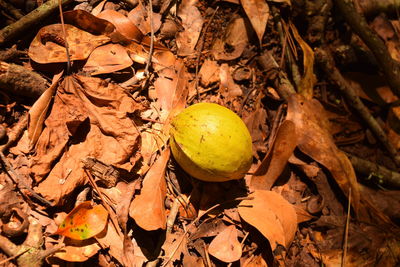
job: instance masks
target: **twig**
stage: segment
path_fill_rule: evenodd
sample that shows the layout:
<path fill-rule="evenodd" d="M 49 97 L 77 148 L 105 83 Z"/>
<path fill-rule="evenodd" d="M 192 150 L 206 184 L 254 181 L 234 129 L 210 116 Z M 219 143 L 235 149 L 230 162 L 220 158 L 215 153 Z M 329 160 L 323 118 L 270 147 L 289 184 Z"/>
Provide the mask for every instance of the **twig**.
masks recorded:
<path fill-rule="evenodd" d="M 43 19 L 48 16 L 56 10 L 58 6 L 58 0 L 50 0 L 20 19 L 14 23 L 5 27 L 0 30 L 0 45 L 1 45 L 14 39 L 25 32 L 28 32 L 28 29 L 40 22 Z M 67 4 L 73 2 L 73 0 L 62 0 L 62 4 Z"/>
<path fill-rule="evenodd" d="M 61 0 L 58 0 L 58 4 L 59 8 L 61 23 L 62 27 L 63 35 L 65 42 L 65 47 L 67 59 L 67 65 L 66 74 L 69 75 L 70 73 L 71 63 L 69 49 L 69 45 L 67 40 L 67 34 L 65 28 L 64 20 L 63 15 L 62 4 Z"/>
<path fill-rule="evenodd" d="M 400 166 L 400 158 L 397 153 L 397 151 L 394 147 L 390 142 L 386 134 L 372 115 L 366 106 L 362 102 L 351 86 L 347 82 L 336 67 L 333 59 L 331 55 L 326 51 L 318 47 L 315 51 L 315 55 L 317 60 L 324 71 L 329 78 L 333 82 L 337 85 L 339 90 L 343 93 L 347 100 L 351 105 L 359 114 L 359 115 L 367 124 L 371 130 L 377 138 L 384 146 L 391 156 L 397 166 Z"/>
<path fill-rule="evenodd" d="M 23 17 L 23 14 L 17 9 L 12 5 L 3 0 L 0 0 L 0 7 L 4 9 L 5 10 L 16 19 L 19 19 Z"/>
<path fill-rule="evenodd" d="M 20 256 L 25 253 L 30 249 L 28 248 L 25 249 L 14 255 L 1 261 L 0 260 L 0 265 L 5 264 L 5 263 L 14 259 Z"/>
<path fill-rule="evenodd" d="M 150 22 L 150 26 L 151 38 L 150 43 L 149 54 L 148 58 L 144 72 L 145 76 L 149 76 L 148 73 L 149 68 L 150 64 L 151 64 L 154 47 L 154 32 L 153 17 L 152 0 L 149 0 L 149 12 L 148 10 L 149 15 L 148 15 Z"/>
<path fill-rule="evenodd" d="M 350 217 L 351 199 L 351 187 L 349 187 L 348 201 L 348 205 L 346 223 L 344 240 L 344 244 L 342 258 L 342 265 L 340 266 L 345 267 L 346 265 L 346 261 L 348 245 L 348 239 L 349 229 Z"/>
<path fill-rule="evenodd" d="M 88 177 L 90 183 L 96 191 L 100 198 L 104 207 L 105 207 L 110 216 L 110 218 L 113 224 L 121 239 L 122 240 L 124 240 L 124 237 L 119 226 L 118 220 L 116 219 L 116 215 L 115 213 L 108 204 L 105 200 L 100 190 L 95 182 L 93 177 L 91 173 L 86 169 L 84 169 L 85 172 Z"/>
<path fill-rule="evenodd" d="M 240 197 L 221 203 L 219 203 L 213 206 L 208 209 L 200 216 L 199 216 L 190 223 L 183 234 L 180 239 L 177 243 L 177 245 L 173 251 L 172 251 L 168 257 L 167 261 L 166 261 L 160 266 L 167 266 L 176 252 L 177 251 L 188 232 L 191 227 L 192 226 L 198 222 L 202 217 L 215 209 L 225 204 L 236 201 L 240 201 L 248 199 L 252 199 L 252 197 Z"/>
<path fill-rule="evenodd" d="M 200 93 L 198 89 L 198 85 L 199 79 L 198 75 L 199 69 L 199 64 L 202 51 L 204 47 L 205 39 L 206 34 L 210 25 L 214 18 L 219 8 L 219 6 L 217 6 L 207 24 L 204 28 L 204 30 L 200 40 L 199 45 L 196 62 L 195 75 L 195 88 L 197 95 L 197 100 L 200 101 Z"/>
<path fill-rule="evenodd" d="M 19 175 L 14 169 L 10 162 L 8 161 L 3 152 L 0 151 L 0 158 L 3 163 L 6 170 L 9 176 L 17 186 L 19 190 L 25 189 L 29 191 L 35 199 L 36 199 L 47 206 L 50 207 L 52 206 L 52 203 L 42 197 L 34 191 L 26 184 L 23 181 Z"/>
<path fill-rule="evenodd" d="M 355 8 L 352 1 L 346 0 L 334 0 L 334 2 L 347 22 L 354 31 L 363 41 L 368 47 L 374 55 L 381 68 L 383 72 L 386 77 L 387 82 L 391 88 L 394 94 L 400 97 L 400 66 L 391 56 L 386 46 L 383 41 L 369 26 L 366 21 L 365 17 L 358 13 Z"/>
<path fill-rule="evenodd" d="M 28 112 L 26 112 L 19 120 L 14 126 L 11 130 L 9 130 L 7 134 L 8 138 L 8 140 L 6 144 L 0 146 L 0 152 L 4 152 L 12 145 L 17 142 L 23 133 L 23 132 L 27 126 L 28 118 Z"/>
<path fill-rule="evenodd" d="M 391 170 L 386 168 L 385 167 L 364 159 L 362 159 L 351 154 L 346 153 L 356 171 L 362 174 L 369 176 L 372 174 L 374 174 L 379 177 L 378 184 L 382 183 L 382 184 L 390 186 L 396 188 L 400 188 L 400 173 Z"/>

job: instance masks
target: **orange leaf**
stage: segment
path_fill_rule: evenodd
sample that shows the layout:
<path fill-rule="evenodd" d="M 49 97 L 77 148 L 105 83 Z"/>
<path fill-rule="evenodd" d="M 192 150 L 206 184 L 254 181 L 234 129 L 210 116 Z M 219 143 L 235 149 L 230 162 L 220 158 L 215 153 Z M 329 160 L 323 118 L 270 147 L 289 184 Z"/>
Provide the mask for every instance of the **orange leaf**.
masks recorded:
<path fill-rule="evenodd" d="M 115 26 L 117 31 L 125 37 L 131 40 L 134 40 L 139 42 L 143 39 L 143 35 L 140 31 L 127 17 L 120 13 L 114 10 L 104 10 L 96 17 L 106 20 L 110 22 Z"/>
<path fill-rule="evenodd" d="M 360 193 L 356 177 L 355 172 L 350 161 L 344 153 L 338 149 L 331 135 L 328 130 L 329 125 L 325 111 L 320 103 L 316 99 L 307 100 L 300 95 L 293 95 L 289 98 L 288 105 L 288 112 L 287 119 L 293 121 L 296 126 L 296 131 L 298 138 L 298 146 L 300 150 L 327 168 L 346 196 L 351 186 L 352 204 L 357 213 L 360 200 Z"/>
<path fill-rule="evenodd" d="M 272 148 L 263 160 L 253 176 L 252 176 L 250 185 L 252 189 L 260 189 L 269 190 L 282 172 L 287 163 L 289 158 L 292 154 L 297 144 L 297 141 L 294 123 L 286 119 L 279 128 Z"/>
<path fill-rule="evenodd" d="M 227 263 L 234 262 L 240 259 L 242 252 L 242 248 L 240 243 L 237 238 L 238 236 L 236 227 L 233 225 L 229 225 L 231 226 L 226 227 L 223 231 L 216 236 L 210 244 L 208 250 L 211 255 L 220 260 Z"/>
<path fill-rule="evenodd" d="M 65 44 L 67 42 L 69 46 L 69 54 L 71 60 L 85 60 L 95 48 L 100 45 L 109 42 L 110 38 L 104 35 L 93 35 L 87 32 L 77 28 L 71 25 L 65 24 L 65 28 L 67 36 L 66 40 L 64 40 L 61 24 L 53 24 L 41 28 L 30 45 L 28 54 L 30 58 L 36 62 L 41 64 L 52 63 L 67 62 L 67 58 Z"/>
<path fill-rule="evenodd" d="M 297 227 L 297 216 L 294 207 L 276 192 L 263 190 L 255 190 L 252 194 L 248 195 L 254 199 L 251 199 L 242 201 L 239 206 L 238 209 L 240 215 L 243 219 L 245 221 L 254 227 L 269 240 L 272 250 L 276 249 L 277 243 L 282 245 L 288 248 L 294 237 Z"/>
<path fill-rule="evenodd" d="M 269 16 L 269 7 L 265 0 L 240 0 L 241 4 L 247 15 L 257 35 L 260 42 L 261 43 L 265 30 Z"/>
<path fill-rule="evenodd" d="M 143 186 L 140 194 L 131 203 L 129 214 L 140 227 L 148 231 L 160 229 L 165 229 L 166 225 L 166 217 L 164 203 L 166 195 L 165 168 L 166 170 L 167 163 L 170 157 L 170 150 L 168 149 L 162 152 L 160 156 L 152 166 L 146 175 L 143 181 Z"/>
<path fill-rule="evenodd" d="M 99 47 L 94 50 L 89 57 L 84 67 L 84 71 L 92 72 L 91 75 L 95 75 L 115 72 L 116 71 L 121 70 L 130 66 L 134 63 L 133 62 L 124 47 L 118 44 L 107 44 Z"/>
<path fill-rule="evenodd" d="M 292 24 L 289 25 L 291 29 L 294 37 L 301 47 L 303 52 L 303 64 L 304 72 L 300 82 L 298 90 L 300 94 L 304 96 L 305 98 L 310 99 L 313 97 L 313 88 L 317 80 L 314 71 L 314 53 L 312 49 L 302 38 L 298 32 L 296 27 Z"/>
<path fill-rule="evenodd" d="M 103 231 L 107 223 L 108 217 L 108 213 L 105 208 L 101 205 L 97 205 L 93 206 L 89 200 L 80 204 L 73 209 L 67 216 L 63 222 L 59 227 L 55 234 L 59 234 L 71 238 L 71 239 L 82 240 L 90 238 L 98 234 Z"/>

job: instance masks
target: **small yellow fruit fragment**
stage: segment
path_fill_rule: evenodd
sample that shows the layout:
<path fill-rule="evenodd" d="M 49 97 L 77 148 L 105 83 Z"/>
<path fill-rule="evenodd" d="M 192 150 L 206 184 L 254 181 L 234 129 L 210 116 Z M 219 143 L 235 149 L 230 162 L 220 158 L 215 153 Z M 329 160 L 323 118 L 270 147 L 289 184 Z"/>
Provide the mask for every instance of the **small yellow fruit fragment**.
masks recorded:
<path fill-rule="evenodd" d="M 217 104 L 207 103 L 198 103 L 187 108 L 177 115 L 172 121 L 171 135 L 170 142 L 172 154 L 181 167 L 188 173 L 194 177 L 204 181 L 215 182 L 220 182 L 242 178 L 251 166 L 252 160 L 252 142 L 250 134 L 246 126 L 239 116 L 230 110 Z"/>

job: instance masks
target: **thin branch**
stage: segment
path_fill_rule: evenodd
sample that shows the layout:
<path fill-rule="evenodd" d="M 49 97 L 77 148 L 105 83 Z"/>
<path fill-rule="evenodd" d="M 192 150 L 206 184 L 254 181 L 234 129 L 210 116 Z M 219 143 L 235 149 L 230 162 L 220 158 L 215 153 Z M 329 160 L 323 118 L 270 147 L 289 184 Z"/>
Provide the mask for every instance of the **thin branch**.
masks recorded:
<path fill-rule="evenodd" d="M 356 93 L 353 89 L 344 78 L 336 67 L 333 59 L 330 53 L 318 47 L 315 51 L 315 56 L 325 73 L 331 81 L 337 85 L 338 89 L 342 92 L 346 99 L 351 105 L 358 113 L 361 118 L 365 121 L 378 140 L 380 141 L 389 153 L 397 166 L 400 166 L 400 157 L 397 152 L 395 148 L 389 140 L 386 134 L 381 127 L 374 117 L 373 117 L 368 109 L 362 102 Z"/>
<path fill-rule="evenodd" d="M 400 97 L 400 66 L 391 56 L 384 42 L 368 25 L 365 17 L 358 13 L 355 8 L 352 1 L 346 0 L 334 0 L 334 2 L 347 22 L 354 31 L 363 41 L 368 47 L 374 55 L 386 78 L 386 79 L 394 94 Z"/>

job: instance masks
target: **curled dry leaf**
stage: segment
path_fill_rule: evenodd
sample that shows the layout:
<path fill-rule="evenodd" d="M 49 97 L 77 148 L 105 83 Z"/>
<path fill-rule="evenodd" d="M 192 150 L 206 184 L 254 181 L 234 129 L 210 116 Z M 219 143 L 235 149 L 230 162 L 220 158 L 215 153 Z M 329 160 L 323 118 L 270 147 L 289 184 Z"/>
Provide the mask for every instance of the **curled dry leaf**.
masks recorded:
<path fill-rule="evenodd" d="M 262 42 L 262 38 L 264 34 L 269 16 L 269 7 L 266 1 L 264 0 L 240 0 L 241 4 L 247 15 L 258 37 L 260 43 Z"/>
<path fill-rule="evenodd" d="M 222 39 L 217 39 L 213 44 L 212 48 L 212 52 L 216 60 L 232 60 L 240 57 L 244 50 L 248 44 L 248 39 L 247 32 L 244 19 L 240 17 L 237 17 L 231 21 L 227 27 Z M 229 51 L 227 51 L 226 47 L 230 47 Z"/>
<path fill-rule="evenodd" d="M 114 10 L 104 10 L 96 17 L 106 20 L 110 22 L 115 26 L 117 31 L 125 37 L 131 40 L 134 40 L 139 42 L 143 39 L 143 35 L 140 31 L 127 17 L 120 13 Z"/>
<path fill-rule="evenodd" d="M 100 74 L 111 73 L 128 67 L 132 65 L 133 63 L 126 50 L 124 47 L 118 44 L 106 44 L 108 45 L 101 46 L 97 48 L 92 52 L 83 68 L 85 72 L 86 71 L 91 72 L 91 75 L 96 75 Z"/>
<path fill-rule="evenodd" d="M 360 200 L 360 193 L 355 173 L 352 164 L 345 154 L 337 148 L 331 135 L 328 130 L 329 124 L 327 120 L 326 113 L 321 104 L 316 99 L 307 100 L 300 95 L 293 95 L 289 98 L 287 119 L 295 123 L 298 140 L 298 148 L 303 152 L 327 168 L 342 190 L 346 196 L 351 188 L 352 198 L 352 205 L 357 212 Z"/>
<path fill-rule="evenodd" d="M 99 18 L 88 12 L 83 10 L 73 10 L 69 11 L 63 12 L 64 22 L 73 25 L 83 30 L 96 35 L 102 34 L 108 36 L 115 31 L 115 26 L 107 20 Z"/>
<path fill-rule="evenodd" d="M 148 171 L 143 181 L 143 186 L 140 193 L 132 202 L 130 207 L 129 214 L 142 229 L 149 231 L 166 228 L 166 218 L 164 202 L 166 195 L 166 189 L 165 172 L 168 161 L 170 157 L 170 150 L 168 148 L 162 152 L 160 156 Z"/>
<path fill-rule="evenodd" d="M 199 38 L 204 21 L 199 10 L 195 5 L 197 2 L 197 0 L 183 0 L 179 6 L 177 15 L 181 18 L 182 24 L 185 30 L 177 34 L 176 41 L 178 49 L 178 56 L 185 56 L 192 55 Z"/>
<path fill-rule="evenodd" d="M 58 85 L 58 82 L 63 72 L 62 72 L 54 76 L 51 86 L 42 94 L 29 111 L 28 130 L 28 135 L 30 142 L 30 148 L 34 147 L 43 129 L 43 124 L 45 119 L 53 97 Z"/>
<path fill-rule="evenodd" d="M 36 144 L 36 152 L 31 162 L 31 171 L 35 180 L 40 181 L 45 177 L 47 178 L 34 189 L 55 204 L 59 204 L 62 200 L 78 186 L 85 184 L 87 180 L 81 160 L 88 157 L 96 157 L 99 161 L 129 170 L 135 162 L 135 154 L 139 146 L 139 133 L 131 119 L 126 115 L 131 112 L 144 110 L 143 106 L 135 102 L 120 86 L 113 84 L 108 84 L 101 79 L 81 76 L 70 76 L 65 78 L 63 83 L 58 87 L 50 113 L 45 122 L 45 127 Z M 64 148 L 70 140 L 68 149 Z"/>
<path fill-rule="evenodd" d="M 256 190 L 248 196 L 254 199 L 244 200 L 238 206 L 239 213 L 242 219 L 254 227 L 269 240 L 272 250 L 274 250 L 278 244 L 282 245 L 288 248 L 294 237 L 297 227 L 297 216 L 294 207 L 276 192 L 263 190 Z"/>
<path fill-rule="evenodd" d="M 28 52 L 30 58 L 34 61 L 41 64 L 67 62 L 67 59 L 65 45 L 68 41 L 70 60 L 85 60 L 95 48 L 110 41 L 110 38 L 104 35 L 93 35 L 85 31 L 79 29 L 71 25 L 65 24 L 65 28 L 67 37 L 65 41 L 61 24 L 53 24 L 41 28 L 31 43 Z"/>
<path fill-rule="evenodd" d="M 71 262 L 84 262 L 97 253 L 101 248 L 97 243 L 96 239 L 76 240 L 67 238 L 64 239 L 65 247 L 61 250 L 55 253 L 53 256 L 66 261 Z"/>
<path fill-rule="evenodd" d="M 220 260 L 228 263 L 237 261 L 241 258 L 242 252 L 242 248 L 240 243 L 238 240 L 237 228 L 233 225 L 227 227 L 213 239 L 209 246 L 208 251 L 211 255 Z"/>
<path fill-rule="evenodd" d="M 272 148 L 262 161 L 255 173 L 251 178 L 250 186 L 252 189 L 256 189 L 269 190 L 282 172 L 287 163 L 289 158 L 292 154 L 297 144 L 297 141 L 294 123 L 286 119 L 279 128 Z"/>
<path fill-rule="evenodd" d="M 296 27 L 292 24 L 289 25 L 293 33 L 294 37 L 301 47 L 303 52 L 303 64 L 304 72 L 300 82 L 298 90 L 300 94 L 304 96 L 305 98 L 310 99 L 313 97 L 313 89 L 315 84 L 317 80 L 314 71 L 314 53 L 312 49 L 302 38 L 298 32 Z"/>

